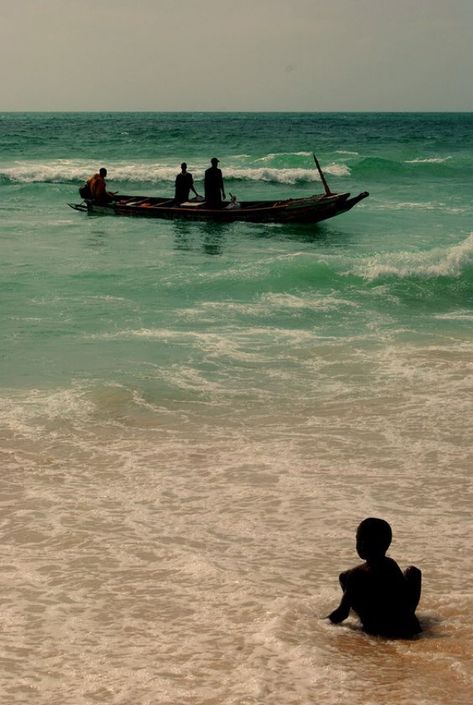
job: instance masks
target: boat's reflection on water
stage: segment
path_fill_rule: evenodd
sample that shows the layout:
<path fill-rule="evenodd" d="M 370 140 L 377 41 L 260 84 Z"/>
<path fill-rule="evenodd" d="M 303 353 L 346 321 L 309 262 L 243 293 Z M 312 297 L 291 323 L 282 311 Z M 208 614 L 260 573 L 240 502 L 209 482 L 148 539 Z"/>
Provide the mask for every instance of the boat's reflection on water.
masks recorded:
<path fill-rule="evenodd" d="M 180 220 L 176 220 L 172 223 L 175 250 L 184 251 L 194 251 L 198 249 L 209 255 L 219 255 L 223 253 L 225 244 L 229 244 L 234 236 L 241 240 L 243 235 L 250 238 L 285 240 L 289 242 L 327 244 L 343 240 L 343 231 L 328 227 L 324 224 L 264 224 L 242 223 L 223 223 L 208 221 L 199 223 Z"/>
<path fill-rule="evenodd" d="M 198 248 L 203 250 L 207 255 L 221 255 L 223 252 L 223 247 L 226 235 L 233 230 L 233 224 L 229 224 L 209 221 L 198 223 L 179 220 L 173 221 L 175 249 L 183 251 L 190 251 L 196 249 L 196 243 L 198 243 Z"/>
<path fill-rule="evenodd" d="M 253 225 L 253 235 L 261 239 L 277 239 L 291 242 L 306 243 L 323 243 L 330 241 L 332 230 L 327 228 L 324 223 L 316 223 L 312 224 L 270 224 L 259 226 Z"/>

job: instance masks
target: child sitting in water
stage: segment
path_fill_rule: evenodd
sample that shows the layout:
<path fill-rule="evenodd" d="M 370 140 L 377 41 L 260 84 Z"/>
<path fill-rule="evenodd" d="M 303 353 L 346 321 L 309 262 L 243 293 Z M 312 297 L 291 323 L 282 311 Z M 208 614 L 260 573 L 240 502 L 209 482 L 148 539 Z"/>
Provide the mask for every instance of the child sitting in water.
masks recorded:
<path fill-rule="evenodd" d="M 384 520 L 375 518 L 367 518 L 359 525 L 356 535 L 356 547 L 358 554 L 366 562 L 340 574 L 339 579 L 343 594 L 340 604 L 328 617 L 332 623 L 340 623 L 348 617 L 350 608 L 355 611 L 367 633 L 391 638 L 409 638 L 422 631 L 415 614 L 421 592 L 421 571 L 412 565 L 403 573 L 396 562 L 385 554 L 391 542 L 392 534 L 390 525 Z"/>

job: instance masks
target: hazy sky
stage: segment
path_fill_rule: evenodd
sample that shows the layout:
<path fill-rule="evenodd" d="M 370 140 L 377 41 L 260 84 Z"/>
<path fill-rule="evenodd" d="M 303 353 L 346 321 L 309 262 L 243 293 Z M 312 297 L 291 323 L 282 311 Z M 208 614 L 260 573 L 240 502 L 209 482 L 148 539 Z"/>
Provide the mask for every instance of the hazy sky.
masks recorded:
<path fill-rule="evenodd" d="M 0 111 L 17 110 L 397 110 L 473 110 L 473 0 L 33 0 L 31 0 L 0 0 Z"/>

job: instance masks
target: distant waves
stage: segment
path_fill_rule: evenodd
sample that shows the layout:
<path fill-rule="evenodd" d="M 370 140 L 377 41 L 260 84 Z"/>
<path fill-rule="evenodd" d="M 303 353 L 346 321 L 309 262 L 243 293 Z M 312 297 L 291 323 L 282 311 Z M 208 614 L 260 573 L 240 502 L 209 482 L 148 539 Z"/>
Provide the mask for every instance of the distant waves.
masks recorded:
<path fill-rule="evenodd" d="M 458 160 L 449 155 L 413 158 L 401 161 L 392 159 L 349 154 L 321 161 L 325 174 L 333 179 L 353 178 L 358 179 L 374 178 L 383 181 L 404 176 L 425 176 L 440 178 L 452 176 L 468 178 L 473 177 L 473 161 Z M 307 156 L 276 154 L 270 154 L 257 158 L 238 155 L 225 159 L 221 164 L 226 182 L 243 182 L 285 184 L 300 184 L 320 182 L 319 174 Z M 17 161 L 13 164 L 0 165 L 0 184 L 19 183 L 81 183 L 98 169 L 99 164 L 82 160 L 22 161 Z M 107 161 L 110 181 L 130 183 L 172 184 L 179 170 L 178 157 L 176 163 L 139 161 L 135 162 Z M 202 181 L 207 164 L 200 159 L 197 163 L 188 162 L 195 181 Z"/>

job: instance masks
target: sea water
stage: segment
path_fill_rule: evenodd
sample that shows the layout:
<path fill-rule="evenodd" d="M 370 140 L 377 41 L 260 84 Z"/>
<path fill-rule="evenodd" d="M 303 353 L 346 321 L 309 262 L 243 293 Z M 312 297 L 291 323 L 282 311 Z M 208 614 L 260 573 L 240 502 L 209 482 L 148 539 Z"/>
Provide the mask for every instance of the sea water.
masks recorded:
<path fill-rule="evenodd" d="M 366 705 L 469 705 L 473 699 L 472 493 L 473 291 L 473 116 L 469 114 L 261 114 L 45 113 L 0 115 L 1 360 L 0 373 L 1 540 L 0 687 L 4 704 L 52 705 L 303 705 L 311 703 Z M 78 187 L 102 165 L 108 169 L 108 189 L 130 194 L 173 196 L 174 177 L 185 159 L 201 194 L 203 173 L 211 157 L 219 157 L 227 190 L 240 200 L 299 197 L 322 191 L 311 153 L 316 152 L 332 191 L 371 194 L 351 212 L 318 225 L 223 224 L 90 216 L 70 210 L 67 202 L 79 202 Z M 424 634 L 411 642 L 366 637 L 353 617 L 337 628 L 322 618 L 339 603 L 338 573 L 357 562 L 353 536 L 359 520 L 371 515 L 388 519 L 395 534 L 390 553 L 403 568 L 414 563 L 423 570 L 423 592 L 418 611 Z"/>

